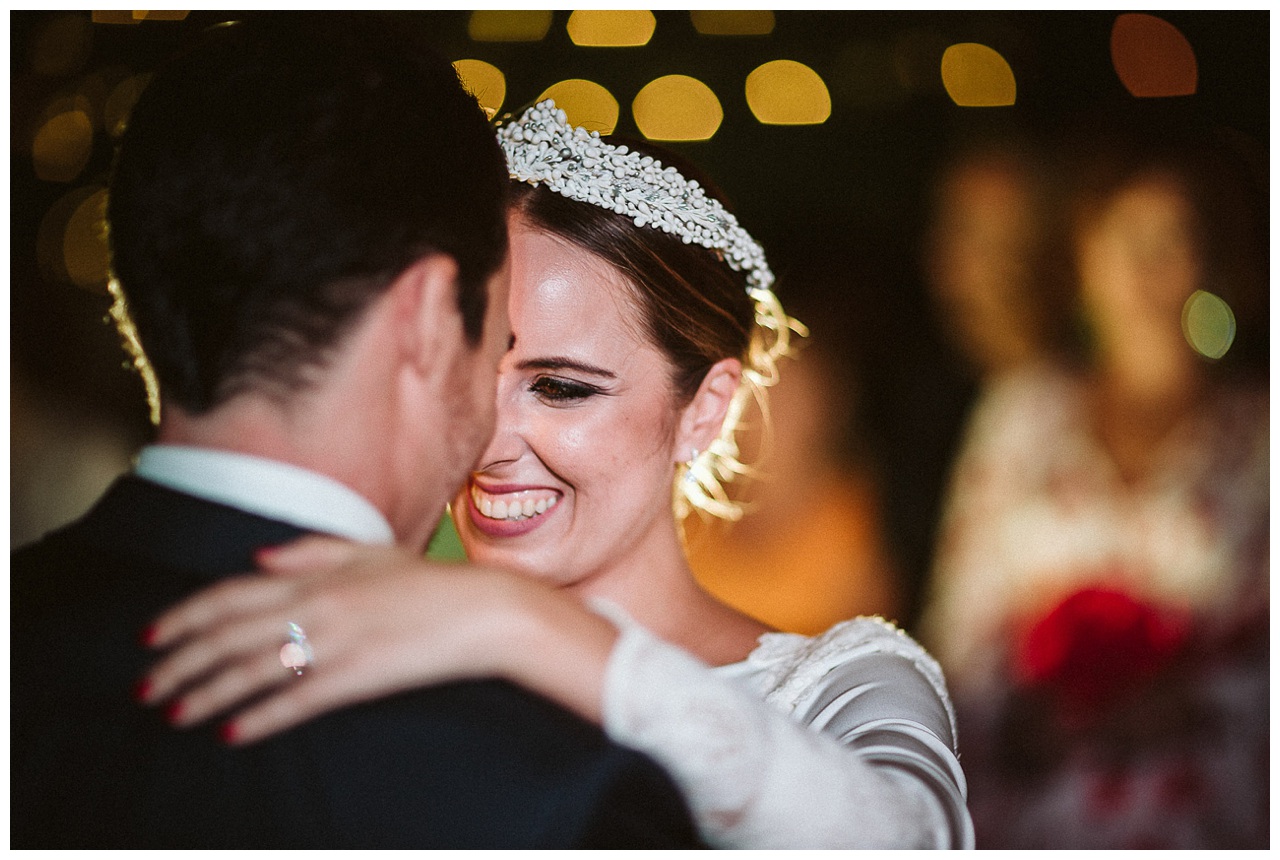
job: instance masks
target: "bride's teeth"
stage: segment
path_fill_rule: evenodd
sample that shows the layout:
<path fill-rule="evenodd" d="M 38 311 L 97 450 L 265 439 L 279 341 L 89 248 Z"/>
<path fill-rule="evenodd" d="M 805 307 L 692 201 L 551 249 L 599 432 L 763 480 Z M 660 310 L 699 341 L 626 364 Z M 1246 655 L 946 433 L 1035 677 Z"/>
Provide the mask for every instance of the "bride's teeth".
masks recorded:
<path fill-rule="evenodd" d="M 554 507 L 558 501 L 558 497 L 554 496 L 535 499 L 531 498 L 493 499 L 477 487 L 472 487 L 472 497 L 476 507 L 487 519 L 518 521 L 542 514 Z"/>

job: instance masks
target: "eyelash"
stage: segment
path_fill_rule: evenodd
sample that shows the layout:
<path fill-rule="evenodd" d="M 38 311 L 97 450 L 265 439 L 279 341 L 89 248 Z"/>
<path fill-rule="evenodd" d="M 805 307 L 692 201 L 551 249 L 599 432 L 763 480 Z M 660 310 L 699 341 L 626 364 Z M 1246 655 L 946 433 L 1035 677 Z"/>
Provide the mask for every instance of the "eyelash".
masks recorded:
<path fill-rule="evenodd" d="M 580 401 L 600 393 L 599 389 L 593 386 L 556 377 L 548 376 L 539 376 L 530 383 L 529 390 L 543 400 L 553 404 L 568 404 L 576 401 Z"/>

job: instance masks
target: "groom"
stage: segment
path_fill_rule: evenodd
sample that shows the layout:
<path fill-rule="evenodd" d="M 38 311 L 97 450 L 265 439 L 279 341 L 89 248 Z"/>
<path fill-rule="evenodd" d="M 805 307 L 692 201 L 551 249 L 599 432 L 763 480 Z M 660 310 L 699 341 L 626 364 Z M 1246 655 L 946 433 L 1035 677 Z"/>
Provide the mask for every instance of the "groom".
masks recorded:
<path fill-rule="evenodd" d="M 219 579 L 253 568 L 254 551 L 313 531 L 422 549 L 445 505 L 492 432 L 495 367 L 507 345 L 504 195 L 507 173 L 497 144 L 476 102 L 462 90 L 451 68 L 369 17 L 268 17 L 217 28 L 157 73 L 129 119 L 110 188 L 109 221 L 114 270 L 164 403 L 158 440 L 85 518 L 11 557 L 11 848 L 421 848 L 694 847 L 693 829 L 670 781 L 649 759 L 610 744 L 598 730 L 533 696 L 498 682 L 460 684 L 408 693 L 333 714 L 262 743 L 234 749 L 207 731 L 177 731 L 132 698 L 132 686 L 153 658 L 137 638 L 161 609 Z"/>

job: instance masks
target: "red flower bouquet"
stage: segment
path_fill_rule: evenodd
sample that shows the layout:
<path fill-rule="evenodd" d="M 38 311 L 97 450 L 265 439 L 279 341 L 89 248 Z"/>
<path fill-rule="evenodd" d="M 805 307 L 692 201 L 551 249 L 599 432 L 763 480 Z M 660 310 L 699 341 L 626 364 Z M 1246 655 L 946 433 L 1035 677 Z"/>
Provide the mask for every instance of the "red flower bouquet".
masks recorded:
<path fill-rule="evenodd" d="M 1029 628 L 1012 655 L 1015 678 L 1022 685 L 1046 694 L 1066 727 L 1082 728 L 1096 721 L 1112 706 L 1139 693 L 1181 654 L 1191 629 L 1189 614 L 1143 602 L 1123 592 L 1094 586 L 1070 595 Z"/>

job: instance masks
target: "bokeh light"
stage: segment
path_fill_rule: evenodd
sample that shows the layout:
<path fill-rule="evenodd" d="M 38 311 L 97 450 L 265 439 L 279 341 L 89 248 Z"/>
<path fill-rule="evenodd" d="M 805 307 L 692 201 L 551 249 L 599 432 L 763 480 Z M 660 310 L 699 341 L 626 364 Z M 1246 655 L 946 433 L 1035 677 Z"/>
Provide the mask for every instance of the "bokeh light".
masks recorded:
<path fill-rule="evenodd" d="M 42 124 L 34 138 L 32 152 L 34 171 L 39 179 L 50 182 L 71 182 L 86 168 L 92 154 L 93 142 L 93 122 L 84 110 L 75 109 L 57 113 Z"/>
<path fill-rule="evenodd" d="M 1182 317 L 1182 329 L 1187 342 L 1201 355 L 1215 360 L 1224 356 L 1234 342 L 1236 331 L 1236 320 L 1231 308 L 1223 299 L 1211 293 L 1197 290 L 1188 299 L 1183 308 Z"/>
<path fill-rule="evenodd" d="M 134 17 L 133 13 L 129 10 L 96 10 L 92 12 L 92 23 L 97 24 L 120 25 L 136 25 L 142 20 Z"/>
<path fill-rule="evenodd" d="M 692 77 L 681 75 L 669 75 L 651 81 L 639 92 L 632 104 L 632 113 L 637 126 L 646 138 L 654 140 L 679 141 L 708 140 L 715 134 L 723 119 L 723 110 L 717 97 L 707 85 Z"/>
<path fill-rule="evenodd" d="M 1196 56 L 1190 43 L 1176 27 L 1160 18 L 1148 14 L 1128 13 L 1118 16 L 1112 27 L 1110 48 L 1113 66 L 1123 85 L 1134 97 L 1167 97 L 1191 95 L 1197 91 L 1198 74 Z"/>
<path fill-rule="evenodd" d="M 38 74 L 53 77 L 64 77 L 74 74 L 84 67 L 90 56 L 92 45 L 92 28 L 89 20 L 82 14 L 66 14 L 51 18 L 31 41 L 28 56 L 32 70 Z"/>
<path fill-rule="evenodd" d="M 145 20 L 160 21 L 179 21 L 185 19 L 189 13 L 188 11 L 164 10 L 99 10 L 92 12 L 92 22 L 99 24 L 138 24 Z"/>
<path fill-rule="evenodd" d="M 577 10 L 572 13 L 567 24 L 567 32 L 575 45 L 589 47 L 632 47 L 646 45 L 653 35 L 656 25 L 656 20 L 651 12 L 646 10 L 619 10 L 589 11 Z"/>
<path fill-rule="evenodd" d="M 125 25 L 135 25 L 141 23 L 141 18 L 135 17 L 132 11 L 128 10 L 96 10 L 92 12 L 92 21 L 96 24 Z"/>
<path fill-rule="evenodd" d="M 95 191 L 75 208 L 67 224 L 63 239 L 64 266 L 70 280 L 79 287 L 105 292 L 108 277 L 109 259 L 106 228 L 107 191 L 104 187 Z"/>
<path fill-rule="evenodd" d="M 480 10 L 472 12 L 468 21 L 468 35 L 473 41 L 494 42 L 534 42 L 542 40 L 549 31 L 553 18 L 552 11 L 534 11 L 526 10 L 514 11 Z"/>
<path fill-rule="evenodd" d="M 941 63 L 942 80 L 948 94 L 956 105 L 966 107 L 990 107 L 1014 105 L 1016 98 L 1016 81 L 1011 68 L 1002 56 L 992 48 L 976 43 L 960 43 L 952 45 L 944 52 Z"/>
<path fill-rule="evenodd" d="M 498 68 L 487 62 L 476 59 L 462 59 L 452 63 L 465 89 L 474 95 L 491 120 L 505 101 L 506 87 L 505 75 Z"/>
<path fill-rule="evenodd" d="M 110 136 L 117 137 L 122 134 L 129 114 L 141 93 L 150 81 L 150 74 L 129 76 L 118 83 L 108 96 L 103 107 L 102 118 L 103 128 Z"/>
<path fill-rule="evenodd" d="M 73 219 L 81 210 L 81 206 L 105 189 L 100 185 L 76 188 L 64 195 L 52 204 L 41 219 L 36 238 L 36 255 L 41 274 L 46 281 L 53 283 L 74 283 L 67 267 L 66 245 L 69 227 Z"/>
<path fill-rule="evenodd" d="M 565 111 L 568 123 L 605 135 L 612 134 L 616 128 L 620 112 L 619 102 L 605 87 L 592 81 L 581 79 L 570 79 L 559 82 L 544 90 L 537 100 L 553 99 L 557 107 Z"/>
<path fill-rule="evenodd" d="M 773 32 L 775 25 L 774 12 L 767 10 L 723 11 L 702 10 L 689 12 L 695 31 L 703 35 L 734 36 L 768 35 Z"/>
<path fill-rule="evenodd" d="M 799 62 L 788 60 L 775 60 L 759 66 L 748 75 L 745 86 L 746 98 L 751 111 L 761 123 L 779 125 L 822 124 L 829 118 L 831 111 L 831 99 L 826 84 L 813 69 Z"/>

